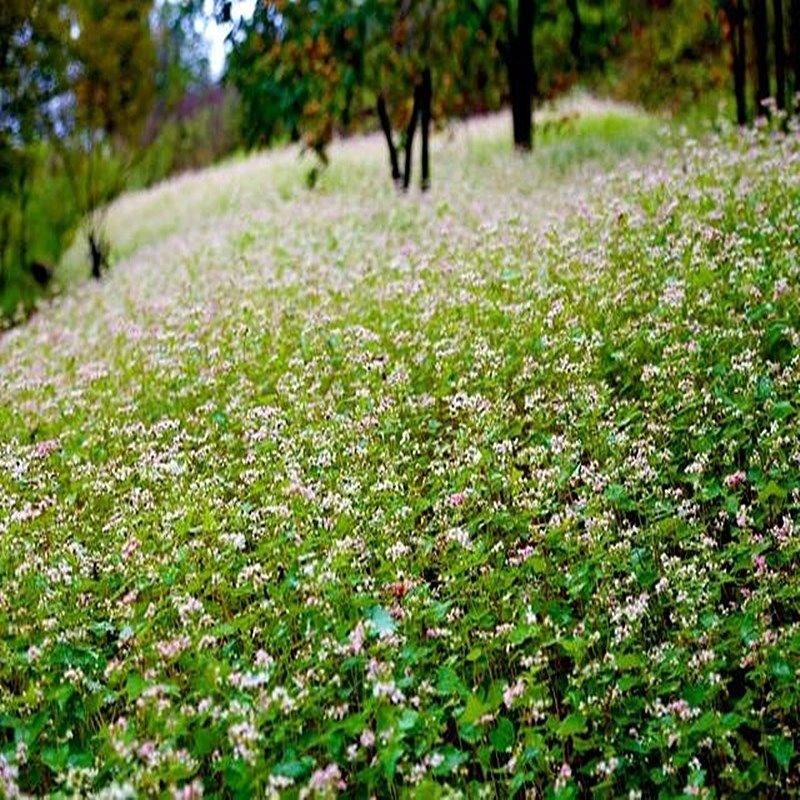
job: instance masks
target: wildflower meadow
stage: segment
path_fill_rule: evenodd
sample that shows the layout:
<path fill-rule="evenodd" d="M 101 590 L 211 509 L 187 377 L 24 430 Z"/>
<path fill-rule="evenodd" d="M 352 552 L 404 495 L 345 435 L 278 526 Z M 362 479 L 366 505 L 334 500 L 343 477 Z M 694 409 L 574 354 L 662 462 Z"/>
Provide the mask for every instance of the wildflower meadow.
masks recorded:
<path fill-rule="evenodd" d="M 107 214 L 117 259 L 103 281 L 78 285 L 83 253 L 66 253 L 65 291 L 0 340 L 0 797 L 537 798 L 791 797 L 800 795 L 800 143 L 795 125 L 683 130 L 627 106 L 584 99 L 559 128 L 539 118 L 536 148 L 528 158 L 512 152 L 505 118 L 489 116 L 451 125 L 435 136 L 432 190 L 399 195 L 386 179 L 386 151 L 378 134 L 337 141 L 313 191 L 295 148 L 244 156 L 119 197 Z"/>

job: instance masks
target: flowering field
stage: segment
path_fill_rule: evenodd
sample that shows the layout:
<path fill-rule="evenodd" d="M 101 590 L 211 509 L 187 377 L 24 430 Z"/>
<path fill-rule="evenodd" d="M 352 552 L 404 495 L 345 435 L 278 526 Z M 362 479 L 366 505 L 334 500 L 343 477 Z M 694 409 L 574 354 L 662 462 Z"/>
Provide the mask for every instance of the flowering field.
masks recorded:
<path fill-rule="evenodd" d="M 305 190 L 296 151 L 279 151 L 188 176 L 116 203 L 109 224 L 121 258 L 104 284 L 77 289 L 0 342 L 0 796 L 317 797 L 571 797 L 782 796 L 800 793 L 800 421 L 800 139 L 728 133 L 701 141 L 678 140 L 629 110 L 596 108 L 524 160 L 508 151 L 506 118 L 470 123 L 436 140 L 433 191 L 424 198 L 394 194 L 379 139 L 341 143 L 315 192 Z"/>

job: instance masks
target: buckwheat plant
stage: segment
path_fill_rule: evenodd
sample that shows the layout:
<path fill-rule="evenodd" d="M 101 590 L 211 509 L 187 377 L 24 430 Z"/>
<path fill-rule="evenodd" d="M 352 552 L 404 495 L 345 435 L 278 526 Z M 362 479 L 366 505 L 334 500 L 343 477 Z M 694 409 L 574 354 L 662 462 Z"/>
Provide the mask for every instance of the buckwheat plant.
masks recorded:
<path fill-rule="evenodd" d="M 118 261 L 103 284 L 75 287 L 0 342 L 0 797 L 287 797 L 785 797 L 800 793 L 800 393 L 800 141 L 796 131 L 708 134 L 690 140 L 629 109 L 593 103 L 567 135 L 542 140 L 529 160 L 509 151 L 505 117 L 468 123 L 437 139 L 437 175 L 430 195 L 399 197 L 387 183 L 381 141 L 367 137 L 338 144 L 316 190 L 304 189 L 304 165 L 288 150 L 243 159 L 121 199 L 108 213 Z"/>

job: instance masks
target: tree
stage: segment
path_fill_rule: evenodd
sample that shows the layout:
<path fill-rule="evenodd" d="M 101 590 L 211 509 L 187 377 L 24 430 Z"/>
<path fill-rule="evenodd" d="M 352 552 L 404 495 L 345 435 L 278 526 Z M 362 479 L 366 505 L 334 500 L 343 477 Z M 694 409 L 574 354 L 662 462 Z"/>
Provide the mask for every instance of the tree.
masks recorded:
<path fill-rule="evenodd" d="M 12 245 L 18 251 L 13 261 L 19 270 L 43 277 L 44 272 L 29 263 L 29 211 L 34 187 L 41 197 L 43 188 L 64 184 L 60 177 L 49 174 L 57 159 L 68 182 L 57 204 L 49 203 L 50 219 L 38 219 L 35 240 L 60 242 L 82 216 L 85 220 L 93 276 L 98 277 L 109 256 L 102 229 L 102 210 L 108 200 L 124 186 L 125 166 L 138 147 L 141 128 L 151 103 L 154 66 L 150 21 L 152 3 L 135 0 L 4 0 L 0 12 L 0 161 L 6 165 L 0 196 L 0 271 L 12 261 L 7 252 Z"/>
<path fill-rule="evenodd" d="M 3 0 L 0 10 L 0 290 L 15 277 L 27 273 L 32 235 L 30 215 L 30 204 L 33 182 L 42 157 L 37 143 L 46 138 L 51 127 L 54 110 L 67 88 L 67 69 L 69 62 L 67 45 L 69 27 L 62 3 L 55 0 Z"/>
<path fill-rule="evenodd" d="M 731 55 L 731 70 L 736 107 L 736 115 L 737 123 L 741 126 L 747 124 L 746 79 L 747 61 L 746 46 L 745 23 L 746 12 L 744 6 L 744 0 L 723 0 L 720 8 L 727 24 L 727 37 L 729 42 Z"/>
<path fill-rule="evenodd" d="M 795 104 L 797 112 L 800 112 L 800 79 L 800 0 L 791 0 L 790 11 L 790 37 L 792 45 L 792 59 L 794 75 L 794 90 L 796 98 Z"/>
<path fill-rule="evenodd" d="M 377 111 L 389 152 L 392 180 L 406 192 L 409 188 L 411 179 L 413 144 L 418 119 L 421 121 L 422 137 L 421 168 L 421 190 L 426 191 L 430 186 L 429 142 L 432 100 L 433 95 L 431 71 L 427 65 L 423 70 L 420 81 L 414 86 L 412 110 L 404 136 L 404 167 L 402 175 L 399 168 L 398 155 L 383 93 L 378 94 Z"/>
<path fill-rule="evenodd" d="M 283 137 L 299 140 L 325 162 L 327 145 L 336 130 L 344 132 L 367 126 L 377 118 L 387 143 L 392 179 L 402 187 L 410 185 L 412 149 L 418 126 L 421 130 L 424 188 L 430 182 L 430 129 L 435 120 L 481 108 L 496 87 L 497 53 L 494 43 L 497 4 L 491 0 L 476 0 L 480 13 L 473 13 L 461 0 L 365 0 L 359 4 L 346 0 L 299 0 L 293 3 L 277 0 L 259 4 L 251 21 L 243 22 L 233 34 L 234 47 L 227 76 L 235 83 L 242 97 L 246 137 L 252 145 Z"/>
<path fill-rule="evenodd" d="M 530 151 L 533 145 L 532 102 L 535 85 L 535 75 L 533 47 L 534 11 L 534 0 L 516 0 L 516 26 L 511 21 L 512 17 L 509 13 L 505 47 L 512 112 L 513 139 L 515 147 L 522 151 Z"/>
<path fill-rule="evenodd" d="M 737 118 L 739 125 L 745 125 L 747 121 L 746 86 L 747 57 L 746 52 L 746 45 L 745 24 L 746 12 L 744 6 L 744 0 L 735 0 L 736 7 L 735 14 L 735 29 L 732 33 L 733 52 L 735 92 L 736 96 Z"/>
<path fill-rule="evenodd" d="M 582 40 L 582 29 L 583 29 L 578 0 L 567 0 L 567 5 L 572 21 L 570 39 L 570 50 L 577 68 L 580 69 L 583 65 Z"/>
<path fill-rule="evenodd" d="M 443 75 L 447 75 L 448 65 L 447 54 L 437 46 L 437 41 L 446 41 L 451 48 L 454 39 L 448 32 L 454 6 L 443 2 L 430 2 L 415 4 L 403 1 L 391 24 L 390 31 L 391 48 L 386 48 L 387 42 L 375 41 L 377 53 L 372 55 L 368 63 L 377 85 L 377 112 L 388 146 L 393 180 L 406 192 L 411 185 L 413 145 L 418 122 L 421 127 L 421 189 L 426 192 L 430 185 L 430 163 L 429 142 L 434 92 L 432 63 L 436 63 Z M 394 96 L 396 108 L 404 111 L 403 105 L 411 86 L 411 107 L 402 138 L 404 153 L 404 165 L 401 181 L 397 160 L 397 149 L 394 144 L 391 123 L 386 108 L 386 94 Z M 450 94 L 444 94 L 444 103 L 453 95 L 453 84 L 449 82 Z M 448 87 L 447 83 L 441 82 L 442 88 Z"/>
<path fill-rule="evenodd" d="M 783 4 L 782 0 L 773 0 L 774 34 L 775 67 L 776 81 L 776 104 L 778 109 L 785 110 L 786 106 L 786 79 L 785 75 L 786 65 L 784 34 L 784 25 Z"/>
<path fill-rule="evenodd" d="M 768 54 L 769 45 L 766 0 L 752 0 L 753 37 L 755 50 L 756 72 L 756 115 L 761 116 L 766 115 L 768 111 L 765 102 L 770 96 L 770 88 Z"/>
<path fill-rule="evenodd" d="M 209 62 L 206 43 L 203 37 L 201 25 L 203 19 L 201 11 L 194 2 L 172 2 L 166 1 L 157 5 L 154 12 L 152 30 L 155 52 L 155 67 L 154 86 L 157 104 L 162 115 L 174 109 L 189 92 L 205 89 L 209 83 Z"/>
<path fill-rule="evenodd" d="M 73 91 L 75 100 L 71 123 L 72 128 L 71 149 L 63 145 L 61 149 L 78 207 L 84 212 L 92 275 L 97 280 L 108 265 L 109 246 L 104 229 L 106 203 L 124 187 L 127 171 L 136 155 L 143 126 L 154 99 L 155 51 L 150 29 L 151 3 L 137 0 L 74 0 L 73 41 Z"/>

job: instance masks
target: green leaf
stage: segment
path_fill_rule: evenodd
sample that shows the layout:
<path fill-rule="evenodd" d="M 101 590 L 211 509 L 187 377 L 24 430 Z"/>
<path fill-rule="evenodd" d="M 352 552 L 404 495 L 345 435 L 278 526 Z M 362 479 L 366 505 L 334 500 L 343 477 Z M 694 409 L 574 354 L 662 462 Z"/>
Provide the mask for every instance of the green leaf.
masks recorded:
<path fill-rule="evenodd" d="M 451 773 L 461 765 L 469 760 L 469 755 L 451 746 L 447 746 L 441 753 L 443 760 L 434 770 L 434 774 L 440 776 L 446 775 Z"/>
<path fill-rule="evenodd" d="M 497 721 L 497 725 L 490 733 L 490 741 L 495 750 L 499 752 L 506 752 L 511 750 L 515 740 L 515 731 L 513 723 L 508 719 L 504 717 L 500 717 Z"/>
<path fill-rule="evenodd" d="M 300 779 L 307 775 L 313 762 L 311 758 L 307 757 L 303 759 L 290 759 L 280 762 L 270 771 L 274 774 L 285 777 L 295 779 Z"/>
<path fill-rule="evenodd" d="M 465 724 L 474 724 L 488 711 L 488 707 L 484 703 L 478 696 L 471 694 L 467 701 L 464 711 L 461 716 L 460 721 Z"/>
<path fill-rule="evenodd" d="M 218 744 L 218 733 L 212 728 L 208 727 L 204 727 L 196 730 L 194 734 L 194 744 L 193 753 L 198 756 L 204 756 L 212 752 Z"/>
<path fill-rule="evenodd" d="M 770 751 L 778 764 L 784 772 L 788 772 L 791 760 L 795 752 L 792 740 L 787 738 L 777 736 L 770 739 L 769 746 Z"/>
<path fill-rule="evenodd" d="M 439 784 L 432 780 L 427 780 L 419 784 L 414 790 L 414 797 L 418 800 L 438 800 L 442 797 L 443 791 L 442 787 Z"/>
<path fill-rule="evenodd" d="M 794 672 L 790 665 L 785 660 L 778 658 L 776 658 L 771 661 L 770 668 L 772 674 L 777 678 L 788 680 L 794 678 Z"/>
<path fill-rule="evenodd" d="M 65 708 L 69 700 L 76 692 L 74 685 L 69 683 L 65 683 L 57 686 L 48 693 L 48 699 L 56 702 L 59 708 L 63 711 Z"/>
<path fill-rule="evenodd" d="M 771 379 L 767 376 L 761 376 L 758 380 L 756 390 L 756 398 L 759 402 L 765 400 L 773 394 L 773 387 Z"/>
<path fill-rule="evenodd" d="M 367 617 L 372 624 L 373 630 L 380 636 L 385 636 L 390 635 L 396 631 L 396 622 L 389 612 L 384 608 L 380 606 L 375 606 L 368 612 Z"/>
<path fill-rule="evenodd" d="M 401 744 L 397 743 L 387 748 L 380 751 L 380 760 L 386 780 L 390 782 L 393 780 L 398 762 L 403 755 L 404 749 Z"/>
<path fill-rule="evenodd" d="M 69 747 L 66 743 L 57 747 L 50 747 L 44 748 L 41 752 L 41 761 L 52 770 L 57 773 L 62 771 L 66 765 L 69 754 Z"/>
<path fill-rule="evenodd" d="M 569 715 L 558 725 L 557 732 L 560 737 L 565 738 L 578 734 L 585 733 L 587 729 L 587 722 L 586 717 L 581 714 L 576 712 Z"/>
<path fill-rule="evenodd" d="M 399 730 L 406 732 L 412 730 L 416 725 L 419 718 L 419 713 L 412 709 L 404 709 L 397 723 Z"/>
<path fill-rule="evenodd" d="M 617 667 L 620 671 L 634 670 L 643 667 L 645 663 L 644 657 L 639 653 L 624 653 L 616 656 L 615 659 Z"/>
<path fill-rule="evenodd" d="M 452 668 L 444 666 L 439 669 L 437 675 L 437 690 L 439 694 L 446 696 L 456 694 L 463 696 L 467 694 L 466 687 L 457 674 Z"/>
<path fill-rule="evenodd" d="M 792 414 L 794 410 L 792 403 L 788 401 L 778 401 L 772 407 L 771 412 L 771 416 L 775 419 L 783 420 Z"/>
<path fill-rule="evenodd" d="M 624 486 L 617 484 L 610 484 L 605 488 L 604 495 L 609 502 L 615 507 L 621 510 L 631 510 L 635 507 L 628 494 Z"/>
<path fill-rule="evenodd" d="M 147 686 L 147 683 L 143 677 L 139 674 L 134 672 L 128 675 L 126 682 L 126 692 L 129 700 L 136 700 L 142 693 Z"/>
<path fill-rule="evenodd" d="M 247 763 L 240 759 L 230 760 L 224 770 L 224 778 L 225 784 L 231 791 L 235 797 L 246 797 L 250 787 L 250 773 Z"/>

